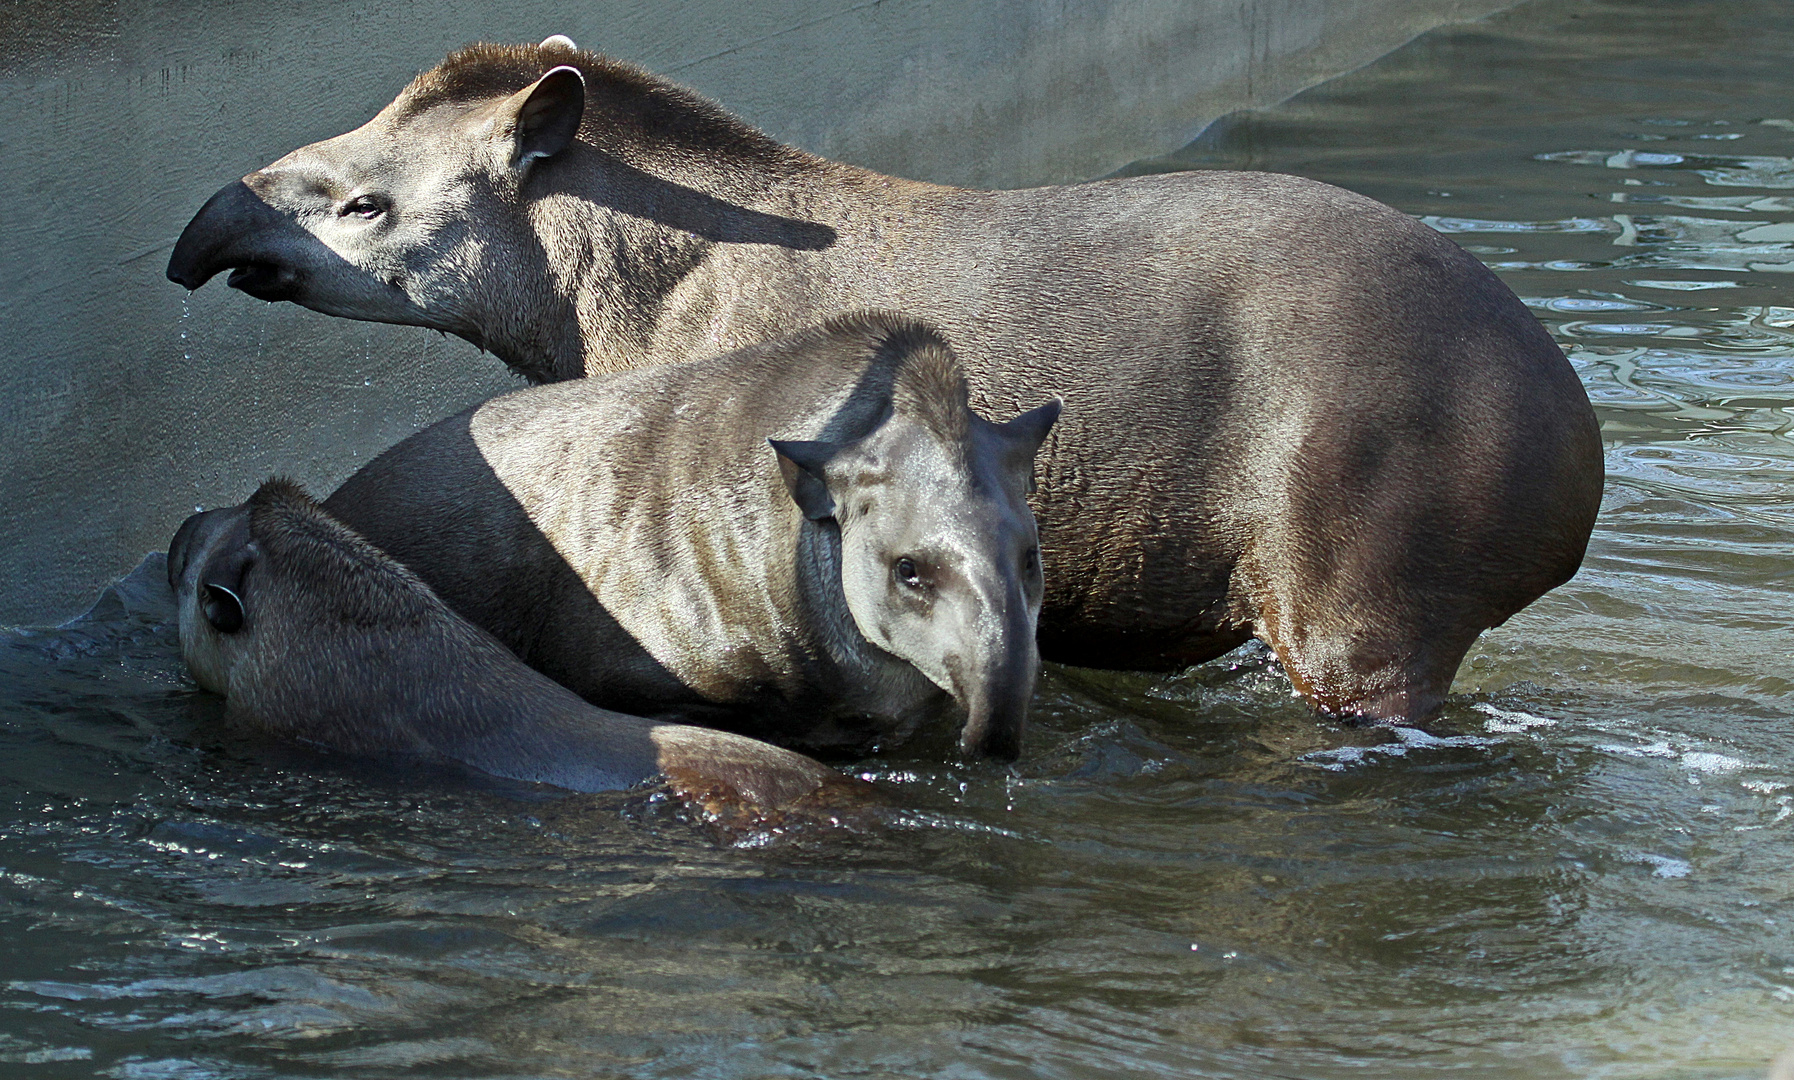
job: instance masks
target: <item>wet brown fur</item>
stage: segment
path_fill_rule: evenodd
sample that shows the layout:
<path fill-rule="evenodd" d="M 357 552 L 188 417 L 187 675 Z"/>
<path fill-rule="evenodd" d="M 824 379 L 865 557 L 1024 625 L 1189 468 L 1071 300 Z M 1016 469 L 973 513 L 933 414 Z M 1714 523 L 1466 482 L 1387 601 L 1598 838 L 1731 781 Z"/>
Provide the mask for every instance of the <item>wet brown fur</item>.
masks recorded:
<path fill-rule="evenodd" d="M 893 408 L 915 419 L 943 442 L 960 445 L 966 440 L 969 420 L 972 416 L 967 383 L 960 363 L 937 333 L 930 331 L 925 338 L 911 339 L 893 334 L 881 341 L 881 349 L 899 349 L 905 358 L 896 372 L 892 388 Z"/>
<path fill-rule="evenodd" d="M 304 581 L 306 589 L 329 599 L 318 607 L 329 616 L 354 629 L 421 627 L 434 618 L 452 617 L 452 613 L 416 575 L 330 516 L 324 514 L 297 483 L 277 476 L 264 483 L 247 501 L 251 509 L 251 534 L 268 556 L 283 566 L 283 573 Z"/>
<path fill-rule="evenodd" d="M 862 385 L 876 388 L 889 409 L 904 414 L 946 445 L 964 444 L 973 415 L 964 368 L 941 332 L 925 322 L 893 312 L 870 310 L 833 316 L 820 326 L 789 339 L 802 348 L 829 343 L 863 342 L 869 361 Z"/>

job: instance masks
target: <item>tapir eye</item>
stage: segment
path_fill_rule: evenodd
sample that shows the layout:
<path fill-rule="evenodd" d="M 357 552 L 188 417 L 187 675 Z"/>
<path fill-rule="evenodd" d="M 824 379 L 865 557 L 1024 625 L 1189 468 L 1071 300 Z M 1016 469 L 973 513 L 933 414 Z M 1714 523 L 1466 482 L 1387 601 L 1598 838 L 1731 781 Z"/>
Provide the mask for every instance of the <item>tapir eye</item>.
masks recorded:
<path fill-rule="evenodd" d="M 389 206 L 383 197 L 370 194 L 362 194 L 351 198 L 339 208 L 339 217 L 354 217 L 366 220 L 371 220 L 386 212 Z"/>
<path fill-rule="evenodd" d="M 923 584 L 915 562 L 911 557 L 905 556 L 897 559 L 894 565 L 894 575 L 901 584 L 911 588 L 920 588 Z"/>
<path fill-rule="evenodd" d="M 1030 547 L 1024 555 L 1023 566 L 1024 573 L 1031 575 L 1039 571 L 1040 567 L 1040 555 L 1038 547 Z"/>

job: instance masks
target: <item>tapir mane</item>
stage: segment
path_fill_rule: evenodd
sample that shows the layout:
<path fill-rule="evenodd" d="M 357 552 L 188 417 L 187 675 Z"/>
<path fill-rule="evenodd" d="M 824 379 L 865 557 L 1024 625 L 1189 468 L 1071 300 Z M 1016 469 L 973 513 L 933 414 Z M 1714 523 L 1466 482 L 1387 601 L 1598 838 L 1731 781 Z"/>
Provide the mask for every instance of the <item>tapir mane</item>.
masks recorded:
<path fill-rule="evenodd" d="M 957 356 L 939 340 L 911 347 L 896 370 L 893 385 L 893 412 L 916 420 L 935 437 L 950 445 L 962 444 L 968 439 L 970 410 L 967 384 Z"/>
<path fill-rule="evenodd" d="M 401 121 L 442 104 L 468 104 L 508 96 L 528 86 L 555 67 L 566 65 L 579 69 L 586 83 L 586 105 L 579 128 L 581 140 L 606 149 L 638 148 L 647 151 L 677 149 L 707 156 L 742 156 L 770 163 L 807 156 L 782 144 L 694 92 L 630 64 L 584 50 L 571 49 L 562 44 L 526 45 L 475 43 L 450 54 L 441 64 L 418 75 L 400 94 L 391 107 Z"/>
<path fill-rule="evenodd" d="M 875 382 L 887 380 L 891 411 L 914 421 L 940 441 L 950 446 L 963 444 L 969 436 L 970 412 L 968 386 L 960 361 L 939 330 L 915 318 L 889 312 L 868 311 L 835 317 L 824 324 L 821 332 L 837 339 L 857 340 L 870 352 Z"/>
<path fill-rule="evenodd" d="M 444 616 L 447 610 L 422 581 L 409 570 L 324 511 L 298 484 L 280 477 L 265 482 L 250 498 L 250 536 L 277 577 L 303 592 L 310 608 L 360 628 L 416 625 Z"/>

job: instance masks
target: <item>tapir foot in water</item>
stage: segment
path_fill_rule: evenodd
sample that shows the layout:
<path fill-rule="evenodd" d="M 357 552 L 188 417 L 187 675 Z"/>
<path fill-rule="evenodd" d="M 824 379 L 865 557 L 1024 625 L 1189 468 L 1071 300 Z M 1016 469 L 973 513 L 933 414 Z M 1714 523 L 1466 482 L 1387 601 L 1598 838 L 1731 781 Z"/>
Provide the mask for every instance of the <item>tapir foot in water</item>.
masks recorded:
<path fill-rule="evenodd" d="M 1173 637 L 1173 646 L 1120 634 L 1116 642 L 1042 630 L 1038 647 L 1044 660 L 1075 666 L 1173 672 L 1212 661 L 1255 639 L 1270 650 L 1293 692 L 1323 715 L 1354 724 L 1419 723 L 1436 715 L 1446 700 L 1461 659 L 1484 629 L 1500 624 L 1509 612 L 1484 612 L 1453 624 L 1437 616 L 1425 620 L 1413 613 L 1420 605 L 1385 604 L 1369 589 L 1347 599 L 1317 591 L 1332 606 L 1289 600 L 1262 602 L 1263 616 L 1254 616 L 1259 605 L 1235 604 L 1231 619 Z M 1367 607 L 1397 614 L 1374 617 L 1355 609 Z"/>
<path fill-rule="evenodd" d="M 682 725 L 664 725 L 654 733 L 665 789 L 720 839 L 733 841 L 746 834 L 815 826 L 870 822 L 875 808 L 890 805 L 881 792 L 864 782 L 830 770 L 821 772 L 795 771 L 783 766 L 787 752 L 752 739 L 736 738 L 720 746 L 710 730 Z"/>
<path fill-rule="evenodd" d="M 1419 723 L 1436 715 L 1445 701 L 1461 659 L 1480 632 L 1481 627 L 1460 627 L 1454 632 L 1436 628 L 1424 640 L 1392 641 L 1386 625 L 1379 636 L 1338 630 L 1328 635 L 1307 634 L 1271 637 L 1270 644 L 1296 692 L 1322 713 L 1358 723 Z"/>

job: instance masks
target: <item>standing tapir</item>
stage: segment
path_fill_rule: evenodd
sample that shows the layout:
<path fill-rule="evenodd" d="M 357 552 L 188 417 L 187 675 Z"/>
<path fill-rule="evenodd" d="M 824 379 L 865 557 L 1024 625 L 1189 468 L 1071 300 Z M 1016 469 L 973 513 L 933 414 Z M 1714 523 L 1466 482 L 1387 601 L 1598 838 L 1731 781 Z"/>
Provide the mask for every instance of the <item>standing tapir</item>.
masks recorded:
<path fill-rule="evenodd" d="M 1043 582 L 1036 529 L 1026 501 L 1035 454 L 1060 411 L 1055 400 L 999 425 L 973 414 L 958 361 L 935 332 L 911 320 L 867 312 L 714 359 L 528 389 L 495 399 L 411 437 L 372 461 L 325 502 L 325 508 L 414 571 L 458 612 L 490 631 L 538 670 L 602 706 L 700 719 L 807 746 L 855 745 L 905 733 L 955 699 L 966 713 L 960 741 L 964 752 L 1015 758 L 1039 667 L 1035 633 Z"/>
<path fill-rule="evenodd" d="M 364 127 L 298 150 L 214 194 L 177 242 L 167 275 L 191 289 L 228 267 L 234 288 L 346 317 L 436 327 L 491 350 L 532 381 L 545 382 L 714 354 L 859 306 L 909 311 L 940 325 L 966 361 L 980 409 L 1009 412 L 1035 392 L 1059 395 L 1068 414 L 1043 452 L 1036 510 L 1048 574 L 1039 641 L 1046 657 L 1083 665 L 1165 668 L 1208 659 L 1257 634 L 1274 648 L 1298 691 L 1325 710 L 1378 718 L 1422 718 L 1439 705 L 1470 642 L 1576 571 L 1597 511 L 1603 476 L 1598 428 L 1583 388 L 1549 335 L 1492 272 L 1441 236 L 1397 211 L 1338 188 L 1279 174 L 1195 172 L 1017 191 L 963 190 L 887 177 L 781 145 L 686 90 L 555 37 L 539 46 L 471 45 L 419 77 Z"/>
<path fill-rule="evenodd" d="M 728 822 L 759 815 L 828 811 L 878 801 L 876 790 L 798 754 L 734 734 L 643 719 L 598 709 L 520 662 L 492 637 L 453 613 L 415 576 L 326 513 L 294 484 L 273 479 L 239 506 L 192 515 L 169 547 L 169 578 L 178 600 L 181 653 L 201 686 L 225 697 L 234 716 L 278 735 L 353 754 L 458 762 L 497 776 L 592 792 L 664 781 L 675 795 Z"/>

